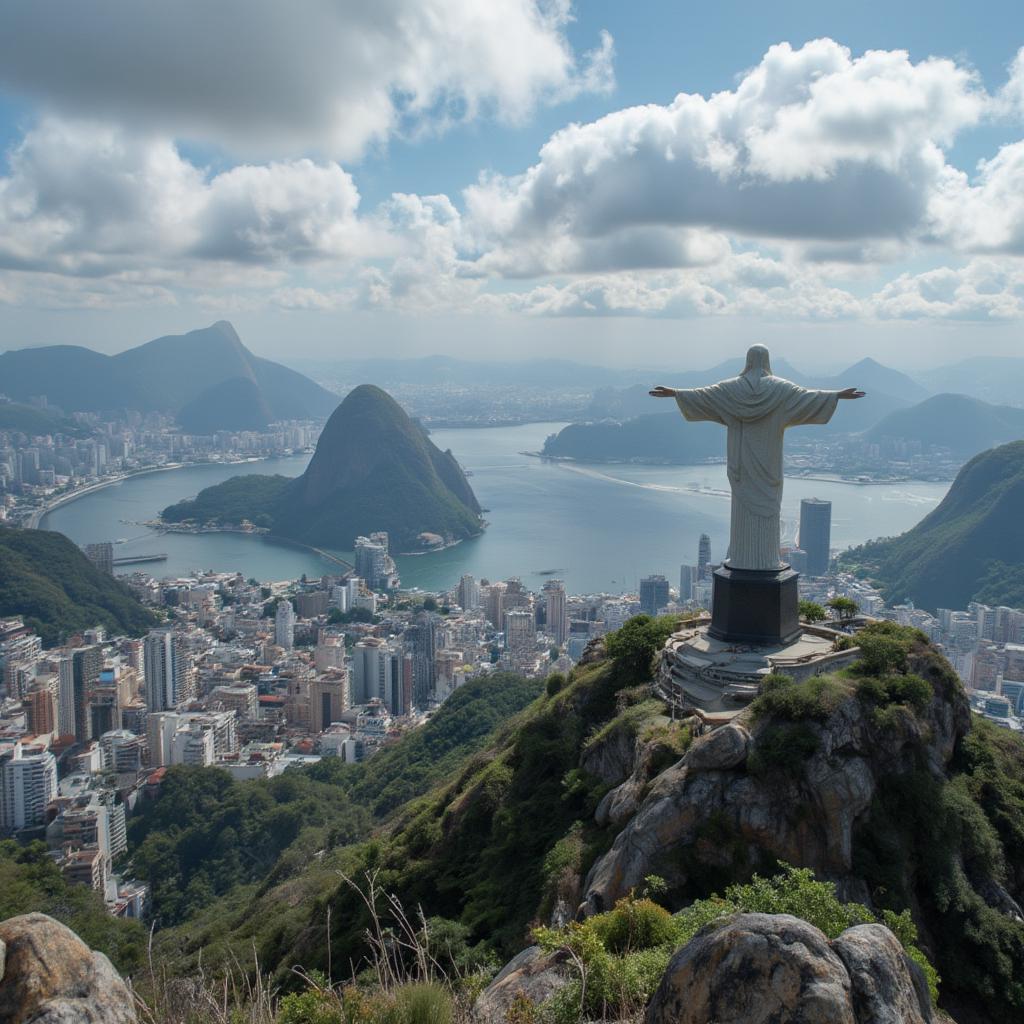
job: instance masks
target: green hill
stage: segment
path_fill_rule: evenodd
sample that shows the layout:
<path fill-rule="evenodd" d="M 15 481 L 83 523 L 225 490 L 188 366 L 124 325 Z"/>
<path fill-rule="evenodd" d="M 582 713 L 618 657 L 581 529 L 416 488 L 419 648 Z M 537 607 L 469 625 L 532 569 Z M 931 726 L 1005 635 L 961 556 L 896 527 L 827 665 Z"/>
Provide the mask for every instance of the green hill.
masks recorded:
<path fill-rule="evenodd" d="M 797 685 L 780 678 L 742 719 L 751 746 L 738 767 L 680 760 L 694 744 L 689 722 L 671 722 L 650 689 L 649 661 L 675 623 L 640 617 L 606 640 L 608 656 L 548 680 L 543 693 L 470 751 L 453 744 L 438 752 L 423 738 L 439 726 L 448 706 L 427 726 L 356 770 L 331 761 L 273 783 L 223 784 L 232 831 L 224 842 L 201 838 L 222 811 L 216 800 L 192 798 L 176 783 L 146 814 L 175 823 L 163 855 L 187 857 L 188 877 L 172 866 L 163 878 L 186 889 L 208 860 L 211 880 L 229 856 L 261 847 L 239 798 L 245 787 L 281 788 L 261 813 L 282 815 L 295 837 L 268 871 L 212 900 L 209 885 L 197 885 L 196 911 L 184 925 L 156 934 L 157 956 L 178 972 L 254 957 L 281 985 L 294 986 L 293 964 L 342 978 L 366 952 L 367 907 L 352 885 L 373 877 L 378 888 L 424 916 L 456 962 L 496 965 L 531 943 L 531 929 L 558 909 L 571 917 L 599 884 L 627 891 L 637 859 L 660 903 L 674 911 L 785 862 L 821 873 L 826 862 L 845 892 L 863 893 L 877 915 L 911 909 L 926 953 L 940 970 L 946 1001 L 978 1012 L 964 1019 L 1010 1024 L 1024 1008 L 1024 924 L 1008 909 L 1024 895 L 1024 740 L 973 720 L 954 672 L 914 631 L 883 623 L 863 635 L 864 658 L 847 672 Z M 325 823 L 306 779 L 341 786 L 348 798 L 373 807 L 416 761 L 433 768 L 373 833 L 352 843 L 342 823 Z M 460 714 L 496 695 L 486 684 L 461 698 Z M 847 781 L 859 779 L 855 806 Z"/>
<path fill-rule="evenodd" d="M 480 507 L 463 472 L 451 452 L 440 452 L 424 430 L 383 390 L 365 384 L 351 391 L 327 422 L 309 466 L 299 478 L 286 484 L 284 478 L 255 475 L 239 477 L 203 491 L 194 499 L 171 506 L 162 513 L 167 521 L 238 523 L 242 517 L 271 528 L 271 532 L 306 544 L 351 551 L 355 537 L 379 530 L 388 531 L 395 550 L 411 550 L 423 546 L 418 536 L 426 531 L 456 541 L 481 532 Z"/>
<path fill-rule="evenodd" d="M 986 449 L 1024 437 L 1024 408 L 994 405 L 962 394 L 943 394 L 932 397 L 909 408 L 891 413 L 866 432 L 865 439 L 876 442 L 892 439 L 915 441 L 926 447 L 945 447 L 959 455 L 970 456 Z"/>
<path fill-rule="evenodd" d="M 204 436 L 220 430 L 241 431 L 264 431 L 274 418 L 270 405 L 254 379 L 242 377 L 236 377 L 218 382 L 180 408 L 176 416 L 177 422 L 183 431 Z"/>
<path fill-rule="evenodd" d="M 57 532 L 0 527 L 0 617 L 21 615 L 49 647 L 58 643 L 62 637 L 98 625 L 104 625 L 111 633 L 139 635 L 158 623 L 155 614 L 139 603 L 124 584 L 97 569 L 67 537 Z"/>
<path fill-rule="evenodd" d="M 890 602 L 909 600 L 932 611 L 939 607 L 959 609 L 976 599 L 995 604 L 1024 605 L 1024 440 L 978 454 L 962 468 L 941 504 L 915 527 L 901 536 L 873 541 L 842 554 L 840 564 L 878 581 Z"/>
<path fill-rule="evenodd" d="M 314 418 L 328 415 L 336 403 L 336 397 L 306 377 L 276 363 L 254 356 L 242 343 L 230 322 L 222 321 L 179 336 L 165 336 L 110 357 L 78 346 L 52 346 L 11 351 L 0 354 L 0 379 L 4 392 L 17 401 L 45 393 L 50 403 L 68 411 L 100 411 L 126 408 L 178 416 L 185 409 L 186 417 L 210 431 L 218 429 L 246 429 L 245 423 L 263 424 L 265 420 Z M 245 408 L 238 381 L 247 381 L 246 401 L 256 401 L 258 416 Z"/>
<path fill-rule="evenodd" d="M 692 464 L 725 457 L 726 434 L 721 426 L 708 423 L 688 423 L 676 412 L 640 416 L 620 423 L 615 421 L 569 425 L 545 441 L 543 452 L 545 456 L 569 458 L 584 462 L 629 461 L 675 464 Z"/>

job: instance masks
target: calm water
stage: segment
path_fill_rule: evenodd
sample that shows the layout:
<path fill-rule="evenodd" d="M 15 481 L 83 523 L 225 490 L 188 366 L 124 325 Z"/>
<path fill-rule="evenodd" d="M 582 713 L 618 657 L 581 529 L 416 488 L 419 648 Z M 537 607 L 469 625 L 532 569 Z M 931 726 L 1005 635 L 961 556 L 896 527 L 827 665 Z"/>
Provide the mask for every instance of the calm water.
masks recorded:
<path fill-rule="evenodd" d="M 467 470 L 490 525 L 482 536 L 442 552 L 398 559 L 404 585 L 435 589 L 453 585 L 464 572 L 493 579 L 519 575 L 532 588 L 543 583 L 542 570 L 556 570 L 572 592 L 635 590 L 640 577 L 657 571 L 677 581 L 680 562 L 695 562 L 699 534 L 710 534 L 714 558 L 721 558 L 728 539 L 729 503 L 725 467 L 573 466 L 544 462 L 519 453 L 537 450 L 562 424 L 532 424 L 518 427 L 435 431 L 432 439 L 442 448 L 450 448 Z M 130 524 L 150 519 L 164 506 L 229 477 L 246 473 L 300 474 L 308 461 L 308 455 L 235 466 L 204 466 L 142 476 L 86 496 L 54 511 L 43 520 L 43 528 L 61 530 L 78 543 L 125 538 L 114 550 L 118 557 L 141 552 L 167 552 L 169 561 L 141 567 L 158 574 L 182 575 L 196 569 L 236 570 L 261 579 L 283 579 L 329 571 L 329 565 L 314 554 L 260 538 L 229 534 L 161 535 Z M 943 498 L 948 484 L 849 485 L 834 482 L 787 479 L 783 507 L 784 535 L 793 536 L 801 498 L 812 496 L 833 501 L 832 546 L 845 547 L 877 536 L 901 533 L 915 524 Z"/>

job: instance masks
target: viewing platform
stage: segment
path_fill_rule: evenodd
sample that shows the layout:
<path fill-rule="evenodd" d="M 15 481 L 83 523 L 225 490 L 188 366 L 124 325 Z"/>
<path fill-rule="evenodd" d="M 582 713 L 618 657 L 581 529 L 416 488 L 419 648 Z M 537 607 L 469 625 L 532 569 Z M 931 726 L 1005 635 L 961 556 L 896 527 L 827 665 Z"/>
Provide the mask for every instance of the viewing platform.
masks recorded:
<path fill-rule="evenodd" d="M 773 673 L 781 673 L 800 681 L 845 667 L 859 657 L 858 647 L 836 650 L 836 641 L 845 634 L 817 625 L 804 625 L 800 637 L 787 644 L 772 646 L 724 642 L 709 635 L 710 616 L 689 621 L 669 638 L 662 652 L 654 689 L 680 714 L 696 713 L 710 722 L 721 723 L 734 717 L 758 695 L 764 678 Z"/>

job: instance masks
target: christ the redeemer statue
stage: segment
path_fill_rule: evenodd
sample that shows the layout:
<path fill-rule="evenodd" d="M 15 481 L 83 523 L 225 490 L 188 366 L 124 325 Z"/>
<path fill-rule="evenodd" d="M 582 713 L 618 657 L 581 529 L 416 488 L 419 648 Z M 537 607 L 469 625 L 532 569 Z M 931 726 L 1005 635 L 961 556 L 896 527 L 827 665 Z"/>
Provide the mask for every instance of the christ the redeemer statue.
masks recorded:
<path fill-rule="evenodd" d="M 755 345 L 748 350 L 746 366 L 741 375 L 704 388 L 680 389 L 658 386 L 649 393 L 655 397 L 674 397 L 684 417 L 689 421 L 713 421 L 727 427 L 727 466 L 732 495 L 730 541 L 726 565 L 731 569 L 763 571 L 780 570 L 780 514 L 783 486 L 783 441 L 786 428 L 806 424 L 825 424 L 830 420 L 840 399 L 859 399 L 865 393 L 852 387 L 839 391 L 807 389 L 772 374 L 767 347 Z"/>

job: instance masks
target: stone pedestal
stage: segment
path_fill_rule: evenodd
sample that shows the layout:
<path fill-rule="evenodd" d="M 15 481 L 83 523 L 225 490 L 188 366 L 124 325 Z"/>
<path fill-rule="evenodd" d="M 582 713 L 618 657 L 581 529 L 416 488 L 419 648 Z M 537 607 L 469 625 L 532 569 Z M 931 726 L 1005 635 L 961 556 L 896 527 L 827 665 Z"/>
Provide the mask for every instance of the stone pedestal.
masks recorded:
<path fill-rule="evenodd" d="M 727 562 L 713 572 L 712 620 L 708 631 L 710 636 L 722 642 L 772 646 L 788 645 L 798 639 L 801 633 L 799 618 L 798 574 L 786 565 L 777 570 L 752 570 L 731 568 Z"/>

